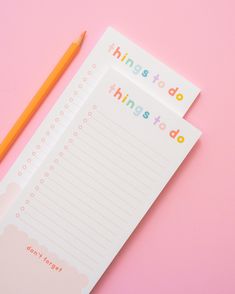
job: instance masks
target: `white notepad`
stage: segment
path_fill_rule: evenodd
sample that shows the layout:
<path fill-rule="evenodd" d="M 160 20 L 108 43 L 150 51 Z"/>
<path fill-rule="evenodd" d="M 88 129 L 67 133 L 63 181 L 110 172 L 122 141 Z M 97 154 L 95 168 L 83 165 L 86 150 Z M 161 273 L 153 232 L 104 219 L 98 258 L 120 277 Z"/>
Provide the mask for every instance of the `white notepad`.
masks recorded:
<path fill-rule="evenodd" d="M 200 136 L 200 131 L 142 90 L 121 74 L 114 70 L 109 70 L 98 84 L 47 156 L 22 191 L 17 201 L 1 224 L 0 231 L 0 262 L 5 266 L 0 268 L 1 288 L 4 293 L 12 294 L 17 292 L 26 294 L 53 293 L 89 293 L 172 176 Z"/>

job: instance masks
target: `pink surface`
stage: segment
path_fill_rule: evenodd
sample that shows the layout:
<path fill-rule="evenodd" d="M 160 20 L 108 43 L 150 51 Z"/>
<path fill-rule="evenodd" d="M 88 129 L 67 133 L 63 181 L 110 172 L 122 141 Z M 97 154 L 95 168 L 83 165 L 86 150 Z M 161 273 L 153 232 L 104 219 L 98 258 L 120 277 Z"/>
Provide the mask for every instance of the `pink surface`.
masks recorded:
<path fill-rule="evenodd" d="M 76 36 L 84 29 L 88 29 L 88 35 L 81 53 L 63 77 L 0 166 L 0 177 L 5 174 L 57 98 L 108 25 L 116 28 L 203 89 L 202 93 L 187 115 L 188 120 L 204 132 L 200 141 L 169 184 L 129 241 L 95 288 L 93 292 L 97 294 L 144 293 L 230 294 L 235 293 L 235 194 L 234 190 L 235 158 L 234 111 L 235 107 L 234 90 L 235 62 L 234 63 L 235 39 L 234 0 L 201 0 L 192 2 L 187 0 L 171 1 L 146 0 L 139 3 L 135 1 L 92 1 L 64 0 L 16 1 L 8 0 L 1 4 L 0 15 L 1 52 L 0 57 L 0 116 L 1 120 L 0 137 L 2 138 L 23 109 L 70 42 Z"/>

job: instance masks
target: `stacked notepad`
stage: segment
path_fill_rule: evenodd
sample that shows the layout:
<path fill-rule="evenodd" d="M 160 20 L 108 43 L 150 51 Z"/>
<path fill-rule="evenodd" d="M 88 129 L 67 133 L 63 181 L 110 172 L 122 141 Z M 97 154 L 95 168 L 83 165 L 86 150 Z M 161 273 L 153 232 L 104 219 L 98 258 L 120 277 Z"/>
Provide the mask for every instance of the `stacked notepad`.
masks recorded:
<path fill-rule="evenodd" d="M 172 176 L 200 136 L 200 132 L 182 118 L 198 94 L 199 89 L 114 30 L 109 28 L 98 43 L 30 141 L 3 181 L 1 187 L 1 193 L 18 193 L 18 199 L 0 225 L 0 262 L 6 266 L 0 268 L 1 286 L 5 293 L 22 293 L 26 294 L 43 293 L 89 293 Z"/>

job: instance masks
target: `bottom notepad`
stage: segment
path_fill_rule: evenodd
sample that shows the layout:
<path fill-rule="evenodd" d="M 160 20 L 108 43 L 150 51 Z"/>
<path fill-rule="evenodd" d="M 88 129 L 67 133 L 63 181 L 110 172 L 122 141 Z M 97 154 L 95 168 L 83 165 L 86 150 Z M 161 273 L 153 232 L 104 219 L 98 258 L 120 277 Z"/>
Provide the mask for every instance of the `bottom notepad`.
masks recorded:
<path fill-rule="evenodd" d="M 0 263 L 1 291 L 6 294 L 22 293 L 26 294 L 53 293 L 62 294 L 89 293 L 135 228 L 200 136 L 200 132 L 184 120 L 151 97 L 114 70 L 110 70 L 95 89 L 65 132 L 54 149 L 49 154 L 22 192 L 0 227 Z"/>

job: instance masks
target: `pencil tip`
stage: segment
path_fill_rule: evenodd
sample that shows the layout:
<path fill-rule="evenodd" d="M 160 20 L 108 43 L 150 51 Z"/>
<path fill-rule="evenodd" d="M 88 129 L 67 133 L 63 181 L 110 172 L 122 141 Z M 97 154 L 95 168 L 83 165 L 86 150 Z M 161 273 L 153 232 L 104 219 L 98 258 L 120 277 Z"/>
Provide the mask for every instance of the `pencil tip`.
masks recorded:
<path fill-rule="evenodd" d="M 87 31 L 84 31 L 80 36 L 80 37 L 75 40 L 74 39 L 74 43 L 77 43 L 81 45 L 82 44 L 85 37 Z"/>
<path fill-rule="evenodd" d="M 83 40 L 87 32 L 86 30 L 80 35 L 82 36 L 80 36 L 82 40 Z"/>

